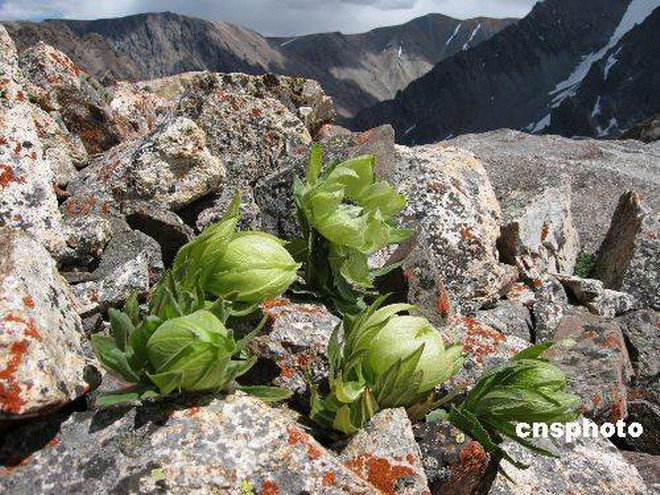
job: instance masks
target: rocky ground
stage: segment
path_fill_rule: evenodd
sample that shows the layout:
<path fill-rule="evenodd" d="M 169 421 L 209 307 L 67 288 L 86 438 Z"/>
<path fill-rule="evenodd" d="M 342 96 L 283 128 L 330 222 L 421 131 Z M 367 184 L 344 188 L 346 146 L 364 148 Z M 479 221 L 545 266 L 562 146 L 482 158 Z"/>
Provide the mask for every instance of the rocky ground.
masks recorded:
<path fill-rule="evenodd" d="M 1 491 L 8 493 L 287 493 L 612 494 L 652 493 L 660 488 L 658 422 L 660 415 L 658 376 L 660 285 L 658 278 L 658 145 L 588 142 L 504 133 L 470 136 L 451 143 L 411 148 L 396 146 L 388 125 L 357 134 L 332 125 L 334 105 L 315 81 L 287 77 L 190 73 L 153 81 L 102 86 L 55 49 L 41 43 L 19 55 L 4 28 L 0 27 L 0 429 Z M 287 404 L 272 407 L 244 394 L 183 396 L 133 407 L 100 410 L 94 405 L 99 391 L 116 387 L 90 351 L 89 335 L 106 327 L 106 311 L 136 291 L 145 298 L 180 246 L 220 216 L 235 190 L 243 192 L 243 226 L 285 235 L 295 231 L 289 193 L 293 176 L 301 173 L 313 141 L 323 142 L 331 159 L 375 153 L 379 174 L 396 184 L 409 198 L 402 222 L 418 231 L 414 239 L 393 252 L 379 253 L 372 262 L 405 259 L 401 268 L 379 281 L 382 289 L 415 303 L 448 339 L 463 343 L 467 363 L 453 381 L 471 386 L 482 372 L 535 342 L 555 341 L 551 357 L 568 375 L 584 416 L 597 423 L 625 419 L 643 424 L 646 434 L 613 443 L 601 438 L 548 443 L 560 458 L 545 458 L 509 448 L 532 466 L 525 471 L 507 467 L 511 481 L 496 472 L 497 462 L 477 443 L 446 422 L 412 424 L 403 410 L 384 410 L 349 441 L 337 442 L 318 432 L 305 416 L 310 386 L 327 374 L 326 345 L 338 318 L 322 306 L 286 298 L 267 301 L 262 308 L 268 319 L 267 331 L 250 345 L 262 359 L 248 379 L 289 387 L 295 394 Z"/>

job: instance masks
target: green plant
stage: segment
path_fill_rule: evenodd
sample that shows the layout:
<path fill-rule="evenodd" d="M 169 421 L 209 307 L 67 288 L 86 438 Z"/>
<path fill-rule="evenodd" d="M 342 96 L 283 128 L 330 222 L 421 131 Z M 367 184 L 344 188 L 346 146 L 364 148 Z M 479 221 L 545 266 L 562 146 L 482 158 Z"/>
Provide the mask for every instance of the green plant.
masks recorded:
<path fill-rule="evenodd" d="M 575 275 L 581 278 L 590 278 L 593 272 L 594 267 L 595 263 L 595 255 L 596 254 L 584 251 L 581 251 L 578 255 L 576 261 L 574 272 Z"/>
<path fill-rule="evenodd" d="M 549 456 L 553 454 L 516 435 L 515 424 L 521 422 L 564 423 L 572 421 L 578 417 L 577 408 L 580 402 L 578 397 L 567 392 L 567 378 L 560 369 L 540 357 L 552 344 L 546 343 L 534 346 L 522 351 L 505 363 L 483 374 L 465 400 L 459 405 L 451 408 L 447 417 L 452 423 L 476 440 L 489 452 L 498 454 L 518 468 L 528 467 L 512 459 L 500 446 L 506 437 L 538 453 Z"/>
<path fill-rule="evenodd" d="M 325 298 L 330 298 L 341 311 L 356 313 L 365 307 L 362 298 L 364 292 L 373 286 L 373 277 L 388 270 L 374 271 L 368 267 L 368 256 L 388 245 L 403 242 L 411 235 L 413 231 L 399 228 L 393 218 L 406 206 L 406 198 L 385 181 L 377 181 L 374 172 L 375 160 L 373 156 L 363 156 L 335 164 L 322 171 L 323 163 L 322 148 L 317 146 L 312 149 L 304 183 L 296 178 L 294 182 L 294 196 L 302 237 L 291 243 L 291 250 L 297 259 L 304 262 L 304 275 L 307 290 Z"/>
<path fill-rule="evenodd" d="M 240 198 L 237 194 L 220 221 L 204 230 L 200 235 L 182 248 L 174 261 L 173 272 L 175 280 L 188 292 L 196 292 L 198 288 L 205 294 L 212 295 L 224 301 L 224 309 L 231 314 L 243 314 L 253 310 L 266 299 L 278 296 L 286 290 L 296 279 L 300 264 L 295 262 L 285 247 L 286 242 L 274 236 L 261 232 L 236 232 L 236 226 L 240 216 Z"/>
<path fill-rule="evenodd" d="M 335 330 L 330 341 L 328 351 L 330 366 L 328 382 L 331 391 L 324 399 L 314 390 L 311 403 L 311 417 L 320 424 L 347 434 L 354 434 L 378 411 L 385 408 L 406 407 L 412 416 L 417 417 L 433 405 L 434 388 L 448 379 L 458 370 L 462 361 L 461 347 L 457 345 L 446 348 L 439 333 L 425 318 L 398 315 L 415 307 L 407 304 L 394 304 L 380 308 L 386 297 L 380 297 L 374 304 L 357 315 L 345 315 L 342 325 Z"/>
<path fill-rule="evenodd" d="M 132 301 L 123 311 L 110 309 L 111 335 L 98 334 L 92 335 L 92 345 L 99 359 L 108 370 L 133 386 L 126 390 L 101 397 L 99 405 L 104 406 L 122 402 L 167 395 L 175 392 L 242 389 L 255 394 L 266 400 L 280 400 L 290 396 L 287 391 L 273 387 L 242 387 L 234 381 L 249 370 L 256 361 L 256 357 L 242 358 L 245 347 L 258 332 L 263 323 L 241 340 L 236 341 L 232 332 L 211 312 L 203 309 L 183 316 L 174 317 L 165 321 L 153 315 L 144 318 L 137 325 Z"/>

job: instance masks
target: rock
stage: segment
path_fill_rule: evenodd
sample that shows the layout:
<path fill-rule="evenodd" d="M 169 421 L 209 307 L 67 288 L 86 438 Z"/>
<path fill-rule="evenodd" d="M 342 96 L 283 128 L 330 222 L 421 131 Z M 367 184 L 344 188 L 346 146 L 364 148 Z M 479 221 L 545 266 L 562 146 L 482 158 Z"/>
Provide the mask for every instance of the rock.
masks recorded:
<path fill-rule="evenodd" d="M 660 313 L 652 310 L 638 310 L 617 319 L 625 337 L 629 348 L 635 373 L 635 382 L 640 385 L 649 385 L 657 382 L 660 376 L 660 363 L 658 359 L 660 352 Z"/>
<path fill-rule="evenodd" d="M 505 299 L 522 304 L 527 307 L 531 307 L 534 303 L 536 299 L 534 292 L 528 285 L 523 282 L 515 282 L 511 287 L 505 295 Z"/>
<path fill-rule="evenodd" d="M 64 187 L 77 176 L 77 169 L 83 167 L 88 159 L 88 155 L 79 137 L 70 134 L 62 122 L 54 120 L 51 115 L 36 106 L 32 106 L 33 116 L 38 137 L 41 141 L 43 149 L 43 157 L 51 166 L 54 181 L 59 187 Z"/>
<path fill-rule="evenodd" d="M 559 366 L 570 380 L 570 389 L 582 398 L 581 412 L 598 423 L 607 422 L 615 422 L 626 417 L 627 413 L 626 399 L 627 395 L 626 387 L 632 375 L 632 368 L 621 329 L 616 321 L 605 319 L 574 307 L 567 312 L 559 325 L 550 336 L 549 340 L 555 342 L 555 346 L 546 353 L 546 357 Z"/>
<path fill-rule="evenodd" d="M 384 410 L 376 414 L 363 429 L 353 436 L 341 454 L 341 461 L 360 477 L 375 486 L 381 493 L 392 494 L 430 494 L 426 476 L 424 471 L 420 449 L 415 440 L 411 424 L 404 408 Z"/>
<path fill-rule="evenodd" d="M 601 296 L 588 303 L 585 305 L 592 313 L 609 318 L 622 315 L 639 308 L 639 304 L 636 298 L 627 293 L 605 289 Z"/>
<path fill-rule="evenodd" d="M 104 251 L 98 268 L 88 275 L 83 282 L 76 284 L 72 288 L 80 302 L 80 314 L 85 317 L 107 310 L 109 307 L 119 305 L 131 294 L 136 293 L 140 296 L 145 296 L 150 287 L 156 282 L 163 268 L 160 247 L 154 239 L 138 231 L 122 232 L 113 237 Z"/>
<path fill-rule="evenodd" d="M 656 145 L 649 146 L 639 142 L 587 139 L 572 139 L 554 135 L 535 135 L 508 129 L 502 129 L 484 133 L 465 134 L 441 143 L 445 146 L 457 147 L 471 151 L 482 161 L 498 198 L 504 198 L 516 191 L 533 190 L 564 175 L 570 176 L 572 187 L 572 215 L 584 250 L 589 253 L 595 252 L 605 236 L 619 197 L 624 191 L 631 190 L 637 191 L 653 211 L 660 211 L 660 195 L 658 191 L 658 161 L 660 157 L 660 148 Z"/>
<path fill-rule="evenodd" d="M 133 410 L 74 413 L 59 429 L 48 445 L 31 455 L 29 462 L 8 469 L 0 479 L 0 489 L 9 493 L 152 493 L 162 491 L 174 493 L 317 493 L 324 494 L 347 493 L 378 493 L 373 487 L 345 468 L 336 456 L 321 446 L 286 414 L 244 394 L 238 393 L 223 399 L 201 398 L 189 401 L 187 405 L 163 402 Z M 12 442 L 1 447 L 0 457 L 7 458 L 8 451 L 19 452 L 29 447 L 30 434 L 11 437 Z"/>
<path fill-rule="evenodd" d="M 604 291 L 604 285 L 600 280 L 592 279 L 584 279 L 577 276 L 557 274 L 553 274 L 559 281 L 567 292 L 576 303 L 583 305 L 601 297 Z"/>
<path fill-rule="evenodd" d="M 448 326 L 440 330 L 446 342 L 458 342 L 462 344 L 465 358 L 463 366 L 453 378 L 443 385 L 443 389 L 450 390 L 458 386 L 469 390 L 486 370 L 501 364 L 530 345 L 529 341 L 513 336 L 508 336 L 489 326 L 482 323 L 471 317 L 455 315 L 449 319 Z"/>
<path fill-rule="evenodd" d="M 490 456 L 479 443 L 467 436 L 460 430 L 447 421 L 421 423 L 414 426 L 414 434 L 422 455 L 422 461 L 432 494 L 461 495 L 470 495 L 477 492 L 485 479 L 490 460 Z"/>
<path fill-rule="evenodd" d="M 35 240 L 20 231 L 2 229 L 0 236 L 0 418 L 20 418 L 44 414 L 54 410 L 80 397 L 90 389 L 90 382 L 95 374 L 96 362 L 88 357 L 90 352 L 89 345 L 83 331 L 81 321 L 76 312 L 76 302 L 67 283 L 57 272 L 56 263 L 45 249 Z"/>
<path fill-rule="evenodd" d="M 649 493 L 656 493 L 660 492 L 660 457 L 644 453 L 621 451 L 622 455 L 628 462 L 636 467 L 640 475 L 646 484 L 649 490 Z"/>
<path fill-rule="evenodd" d="M 135 230 L 141 231 L 157 241 L 160 246 L 164 265 L 169 267 L 173 262 L 179 249 L 194 238 L 194 233 L 177 214 L 166 209 L 159 207 L 153 203 L 137 201 L 123 203 L 123 213 L 129 226 Z"/>
<path fill-rule="evenodd" d="M 221 161 L 206 150 L 206 139 L 203 131 L 192 121 L 186 118 L 178 118 L 158 126 L 154 132 L 144 139 L 126 142 L 103 154 L 97 156 L 81 174 L 81 178 L 70 185 L 69 190 L 73 197 L 84 197 L 96 192 L 96 197 L 104 199 L 108 202 L 134 200 L 151 201 L 169 208 L 178 209 L 212 192 L 219 191 L 225 177 L 225 171 Z"/>
<path fill-rule="evenodd" d="M 249 347 L 250 351 L 261 358 L 249 376 L 259 376 L 261 382 L 270 381 L 275 385 L 287 388 L 295 393 L 298 403 L 304 409 L 308 408 L 310 387 L 322 385 L 326 380 L 328 371 L 327 348 L 331 334 L 340 321 L 323 306 L 314 304 L 299 304 L 283 298 L 269 300 L 262 304 L 262 310 L 268 319 L 268 323 L 265 332 L 253 340 Z"/>
<path fill-rule="evenodd" d="M 32 101 L 36 101 L 43 110 L 61 117 L 70 132 L 79 136 L 90 154 L 102 152 L 119 143 L 120 134 L 113 120 L 104 89 L 98 82 L 83 71 L 65 54 L 43 42 L 42 41 L 22 52 L 19 63 L 29 84 L 26 88 Z"/>
<path fill-rule="evenodd" d="M 647 494 L 647 488 L 638 471 L 605 437 L 581 437 L 570 443 L 561 438 L 557 439 L 550 437 L 546 439 L 537 439 L 533 441 L 541 447 L 560 454 L 558 458 L 540 456 L 512 441 L 505 442 L 502 447 L 516 460 L 531 466 L 527 469 L 520 470 L 504 462 L 503 467 L 514 482 L 509 481 L 502 474 L 498 474 L 488 495 L 549 495 L 574 493 L 620 495 Z"/>
<path fill-rule="evenodd" d="M 531 332 L 533 325 L 529 309 L 519 302 L 509 301 L 503 300 L 493 309 L 478 311 L 474 317 L 478 322 L 491 327 L 508 336 L 515 336 L 527 341 L 531 342 L 532 338 Z"/>
<path fill-rule="evenodd" d="M 660 310 L 660 274 L 660 216 L 644 207 L 637 193 L 631 191 L 622 195 L 611 222 L 609 230 L 597 254 L 593 270 L 593 277 L 603 281 L 607 288 L 624 291 L 635 297 L 644 305 Z"/>
<path fill-rule="evenodd" d="M 529 279 L 538 278 L 547 272 L 572 274 L 580 248 L 578 235 L 571 213 L 571 186 L 567 179 L 563 178 L 560 184 L 546 185 L 530 191 L 523 190 L 513 192 L 501 200 L 502 216 L 502 229 L 498 244 L 501 260 L 517 266 L 521 274 Z"/>
<path fill-rule="evenodd" d="M 655 455 L 660 455 L 660 433 L 657 427 L 660 422 L 660 404 L 658 400 L 660 396 L 657 394 L 653 395 L 647 391 L 638 392 L 632 389 L 629 393 L 629 399 L 627 404 L 628 410 L 627 425 L 636 422 L 642 425 L 643 429 L 643 434 L 636 438 L 631 436 L 627 436 L 622 441 L 626 447 L 632 450 L 643 452 Z M 645 396 L 652 400 L 645 400 Z"/>
<path fill-rule="evenodd" d="M 545 300 L 541 300 L 534 303 L 532 307 L 532 315 L 534 322 L 534 327 L 533 332 L 534 342 L 538 343 L 551 340 L 554 333 L 563 320 L 566 308 L 564 305 L 554 302 Z"/>
<path fill-rule="evenodd" d="M 437 266 L 450 297 L 457 309 L 477 309 L 487 303 L 498 300 L 517 279 L 517 271 L 512 267 L 498 263 L 496 241 L 499 236 L 500 207 L 481 162 L 472 155 L 461 150 L 432 145 L 412 148 L 398 147 L 400 158 L 392 180 L 408 198 L 408 205 L 402 213 L 402 224 L 420 229 L 423 234 L 421 238 L 426 240 L 430 262 Z M 437 286 L 428 288 L 437 293 Z"/>
<path fill-rule="evenodd" d="M 143 137 L 151 133 L 159 123 L 171 118 L 175 102 L 165 97 L 154 94 L 149 87 L 138 84 L 125 82 L 119 82 L 108 89 L 113 119 L 117 122 L 117 126 L 123 140 L 131 140 Z"/>
<path fill-rule="evenodd" d="M 103 216 L 92 214 L 93 215 L 71 216 L 64 216 L 64 231 L 66 239 L 66 249 L 62 258 L 64 266 L 87 267 L 94 265 L 101 255 L 113 235 L 114 231 L 112 222 Z"/>
<path fill-rule="evenodd" d="M 64 240 L 62 235 L 61 216 L 58 210 L 57 198 L 53 186 L 54 178 L 49 163 L 43 159 L 43 148 L 38 136 L 31 105 L 20 102 L 7 108 L 0 106 L 0 227 L 10 227 L 26 231 L 45 245 L 54 256 L 58 257 L 64 251 Z"/>

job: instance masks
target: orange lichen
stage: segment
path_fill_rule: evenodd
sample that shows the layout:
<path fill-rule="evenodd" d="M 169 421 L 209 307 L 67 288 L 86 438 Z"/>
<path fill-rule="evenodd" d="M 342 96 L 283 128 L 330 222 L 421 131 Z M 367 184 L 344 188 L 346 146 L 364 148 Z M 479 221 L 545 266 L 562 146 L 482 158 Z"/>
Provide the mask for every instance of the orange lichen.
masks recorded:
<path fill-rule="evenodd" d="M 23 318 L 12 313 L 8 313 L 4 318 L 4 321 L 8 322 L 12 322 L 22 324 L 25 328 L 24 335 L 32 338 L 41 342 L 42 338 L 36 327 L 35 324 L 32 320 L 27 320 Z"/>
<path fill-rule="evenodd" d="M 623 346 L 621 346 L 621 341 L 618 339 L 614 337 L 610 337 L 605 340 L 605 346 L 609 348 L 619 349 Z"/>
<path fill-rule="evenodd" d="M 388 495 L 397 493 L 397 484 L 401 478 L 407 478 L 415 476 L 415 472 L 411 467 L 403 465 L 393 465 L 387 459 L 376 457 L 370 454 L 362 454 L 346 462 L 347 467 L 359 476 L 372 484 L 384 494 Z"/>
<path fill-rule="evenodd" d="M 0 370 L 0 403 L 3 411 L 16 414 L 28 403 L 21 397 L 22 390 L 14 375 L 21 364 L 28 347 L 28 343 L 25 339 L 11 343 L 8 354 L 9 359 L 4 369 Z"/>
<path fill-rule="evenodd" d="M 24 298 L 23 296 L 23 302 L 26 307 L 30 308 L 34 308 L 35 304 L 33 298 L 29 296 L 25 296 Z"/>
<path fill-rule="evenodd" d="M 0 187 L 6 187 L 12 183 L 25 183 L 25 179 L 21 177 L 17 177 L 13 169 L 8 165 L 4 164 L 0 164 Z"/>
<path fill-rule="evenodd" d="M 441 286 L 438 290 L 438 296 L 436 302 L 436 308 L 439 314 L 444 317 L 448 316 L 451 310 L 451 304 L 449 298 L 449 294 L 445 287 Z"/>
<path fill-rule="evenodd" d="M 280 491 L 279 486 L 274 482 L 270 480 L 263 481 L 263 483 L 259 492 L 260 495 L 279 495 Z"/>
<path fill-rule="evenodd" d="M 301 445 L 305 447 L 308 455 L 311 459 L 315 459 L 319 458 L 322 454 L 322 450 L 318 447 L 312 443 L 310 436 L 301 430 L 293 427 L 289 427 L 288 430 L 289 435 L 288 439 L 288 443 L 292 445 Z"/>
<path fill-rule="evenodd" d="M 550 228 L 548 224 L 544 222 L 541 233 L 541 240 L 542 242 L 546 240 L 549 234 Z"/>
<path fill-rule="evenodd" d="M 336 479 L 335 472 L 331 470 L 326 472 L 323 476 L 322 481 L 323 486 L 331 486 L 335 484 L 336 483 Z"/>
<path fill-rule="evenodd" d="M 472 318 L 464 316 L 463 321 L 466 325 L 468 330 L 467 335 L 463 344 L 464 351 L 469 355 L 473 356 L 476 362 L 480 365 L 483 361 L 484 357 L 494 354 L 501 343 L 505 341 L 506 337 L 500 332 L 490 327 L 481 324 Z"/>

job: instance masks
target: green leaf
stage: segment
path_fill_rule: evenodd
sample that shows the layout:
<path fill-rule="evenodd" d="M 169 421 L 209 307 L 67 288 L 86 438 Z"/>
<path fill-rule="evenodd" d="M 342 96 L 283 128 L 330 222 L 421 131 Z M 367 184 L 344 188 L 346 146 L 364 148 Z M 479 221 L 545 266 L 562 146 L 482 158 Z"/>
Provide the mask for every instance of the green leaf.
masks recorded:
<path fill-rule="evenodd" d="M 112 308 L 108 310 L 113 335 L 117 348 L 122 352 L 126 351 L 129 336 L 133 330 L 133 324 L 128 315 L 118 310 Z"/>
<path fill-rule="evenodd" d="M 448 420 L 450 415 L 443 409 L 436 409 L 429 412 L 426 416 L 425 421 L 428 423 L 435 423 Z"/>
<path fill-rule="evenodd" d="M 140 399 L 140 392 L 136 391 L 127 391 L 125 392 L 116 392 L 105 394 L 101 396 L 95 401 L 95 405 L 100 408 L 105 408 L 113 406 L 138 402 Z"/>
<path fill-rule="evenodd" d="M 136 369 L 138 368 L 143 369 L 147 367 L 148 360 L 147 355 L 147 343 L 149 339 L 160 325 L 162 324 L 162 320 L 155 316 L 148 316 L 134 329 L 129 338 L 129 343 L 134 353 L 134 362 L 137 364 Z"/>
<path fill-rule="evenodd" d="M 346 404 L 339 409 L 336 414 L 333 423 L 333 429 L 337 430 L 346 434 L 351 435 L 359 431 L 359 428 L 354 425 L 351 420 L 351 410 L 350 406 Z M 360 427 L 363 425 L 359 425 Z"/>
<path fill-rule="evenodd" d="M 115 339 L 99 334 L 94 334 L 91 338 L 92 347 L 99 359 L 107 368 L 116 373 L 125 380 L 129 382 L 136 383 L 141 380 L 130 367 L 127 356 L 117 347 Z"/>
<path fill-rule="evenodd" d="M 306 173 L 306 181 L 309 186 L 313 186 L 315 185 L 320 174 L 323 166 L 323 146 L 319 145 L 314 145 L 311 149 L 309 161 Z"/>
<path fill-rule="evenodd" d="M 137 292 L 132 292 L 130 296 L 126 300 L 124 304 L 123 311 L 130 319 L 134 327 L 140 323 L 140 314 L 138 296 Z"/>
<path fill-rule="evenodd" d="M 511 358 L 512 360 L 533 359 L 538 358 L 547 350 L 555 344 L 551 342 L 543 342 L 527 348 L 521 351 Z"/>
<path fill-rule="evenodd" d="M 292 396 L 292 392 L 287 389 L 279 387 L 263 386 L 236 386 L 237 390 L 241 390 L 266 402 L 274 402 L 286 400 Z"/>

